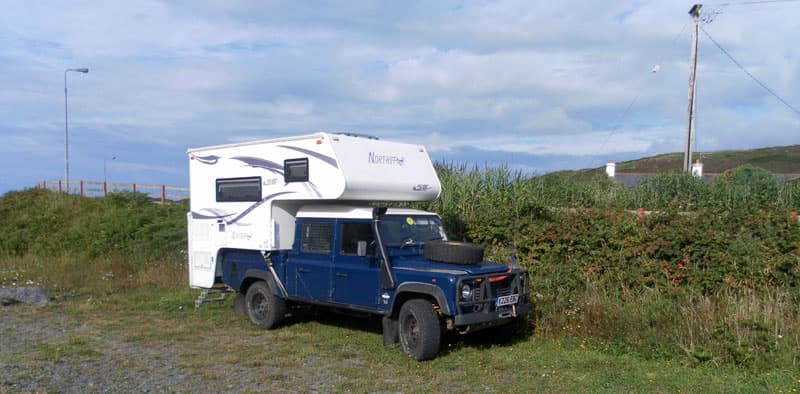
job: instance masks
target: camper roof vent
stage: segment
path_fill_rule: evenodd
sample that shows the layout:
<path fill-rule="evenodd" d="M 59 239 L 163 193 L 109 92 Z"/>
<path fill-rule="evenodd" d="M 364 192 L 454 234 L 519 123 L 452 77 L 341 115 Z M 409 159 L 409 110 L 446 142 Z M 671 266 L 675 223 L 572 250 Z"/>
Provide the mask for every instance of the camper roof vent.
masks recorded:
<path fill-rule="evenodd" d="M 364 138 L 374 140 L 379 140 L 379 138 L 378 137 L 364 134 L 353 133 L 347 132 L 342 132 L 338 133 L 335 133 L 335 134 L 353 137 Z"/>

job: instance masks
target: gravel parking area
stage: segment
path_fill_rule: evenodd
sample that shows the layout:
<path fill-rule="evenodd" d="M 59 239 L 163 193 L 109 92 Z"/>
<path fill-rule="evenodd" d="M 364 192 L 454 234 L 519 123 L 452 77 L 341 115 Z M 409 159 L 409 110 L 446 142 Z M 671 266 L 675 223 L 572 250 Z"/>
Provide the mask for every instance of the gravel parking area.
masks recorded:
<path fill-rule="evenodd" d="M 199 370 L 186 366 L 186 351 L 197 351 L 176 344 L 129 342 L 116 338 L 80 321 L 76 318 L 39 306 L 17 304 L 0 308 L 0 393 L 37 392 L 85 393 L 132 392 L 328 392 L 333 390 L 339 377 L 322 368 L 316 360 L 307 360 L 307 368 L 283 371 L 274 366 L 253 367 L 221 362 L 209 370 Z M 231 338 L 219 338 L 220 343 L 202 343 L 198 347 L 213 352 Z"/>

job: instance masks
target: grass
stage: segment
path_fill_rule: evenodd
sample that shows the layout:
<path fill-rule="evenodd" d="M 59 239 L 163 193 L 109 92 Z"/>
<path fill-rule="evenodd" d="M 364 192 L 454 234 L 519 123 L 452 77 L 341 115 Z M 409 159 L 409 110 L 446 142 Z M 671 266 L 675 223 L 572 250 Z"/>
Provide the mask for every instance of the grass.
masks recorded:
<path fill-rule="evenodd" d="M 174 346 L 180 349 L 180 367 L 190 368 L 203 380 L 218 381 L 226 379 L 221 363 L 249 372 L 251 376 L 297 388 L 308 387 L 309 379 L 325 382 L 332 391 L 473 392 L 506 392 L 510 391 L 563 392 L 777 392 L 800 388 L 800 372 L 793 370 L 754 371 L 739 367 L 692 363 L 684 360 L 665 358 L 648 359 L 624 353 L 602 341 L 570 338 L 544 338 L 536 335 L 520 338 L 508 345 L 495 345 L 491 339 L 479 335 L 457 339 L 450 343 L 439 358 L 421 364 L 407 357 L 395 346 L 383 346 L 378 319 L 354 319 L 337 315 L 304 311 L 291 316 L 286 325 L 274 331 L 259 331 L 243 318 L 233 316 L 231 303 L 206 305 L 196 312 L 192 307 L 195 290 L 151 288 L 134 290 L 89 301 L 81 297 L 66 300 L 55 308 L 97 328 L 98 332 L 141 346 Z M 91 346 L 79 339 L 45 346 L 49 359 L 91 356 Z"/>
<path fill-rule="evenodd" d="M 41 361 L 61 362 L 73 359 L 82 359 L 95 357 L 100 354 L 96 349 L 97 345 L 89 338 L 82 336 L 70 336 L 68 339 L 60 341 L 50 341 L 37 344 L 34 348 L 34 358 Z"/>

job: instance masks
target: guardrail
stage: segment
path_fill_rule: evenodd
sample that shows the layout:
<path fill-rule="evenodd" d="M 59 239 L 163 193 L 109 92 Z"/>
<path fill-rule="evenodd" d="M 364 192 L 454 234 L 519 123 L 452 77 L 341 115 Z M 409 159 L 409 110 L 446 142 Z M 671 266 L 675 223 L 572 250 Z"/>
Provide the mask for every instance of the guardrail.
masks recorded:
<path fill-rule="evenodd" d="M 99 181 L 72 181 L 68 182 L 60 180 L 46 180 L 36 186 L 40 188 L 63 193 L 78 194 L 82 196 L 98 197 L 105 196 L 110 192 L 123 191 L 129 191 L 142 193 L 154 200 L 161 203 L 189 199 L 189 188 L 161 185 L 151 185 L 131 183 L 123 183 Z"/>

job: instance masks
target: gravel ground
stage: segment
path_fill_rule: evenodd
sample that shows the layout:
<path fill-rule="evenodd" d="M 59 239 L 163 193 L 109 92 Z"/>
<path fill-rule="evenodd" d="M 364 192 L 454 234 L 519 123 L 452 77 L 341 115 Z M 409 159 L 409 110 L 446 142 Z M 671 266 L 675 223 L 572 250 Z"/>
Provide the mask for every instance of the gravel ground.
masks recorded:
<path fill-rule="evenodd" d="M 0 393 L 12 392 L 61 392 L 65 393 L 110 392 L 331 392 L 341 378 L 323 367 L 317 360 L 306 360 L 304 368 L 286 371 L 271 367 L 249 367 L 221 362 L 210 371 L 198 371 L 182 366 L 181 357 L 186 350 L 177 345 L 129 343 L 112 337 L 72 317 L 39 306 L 18 304 L 0 308 Z M 226 341 L 222 337 L 219 343 L 209 343 L 207 349 L 212 352 Z"/>

